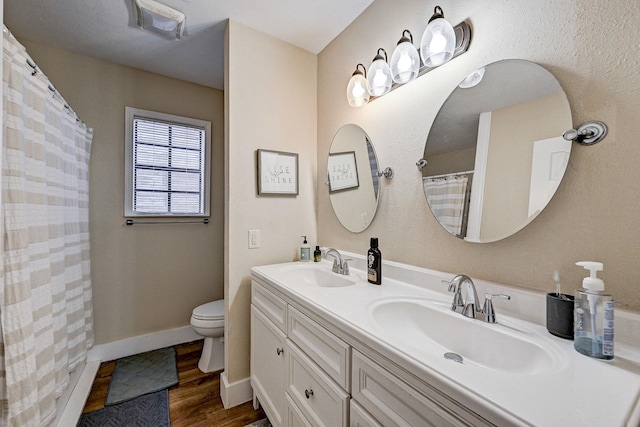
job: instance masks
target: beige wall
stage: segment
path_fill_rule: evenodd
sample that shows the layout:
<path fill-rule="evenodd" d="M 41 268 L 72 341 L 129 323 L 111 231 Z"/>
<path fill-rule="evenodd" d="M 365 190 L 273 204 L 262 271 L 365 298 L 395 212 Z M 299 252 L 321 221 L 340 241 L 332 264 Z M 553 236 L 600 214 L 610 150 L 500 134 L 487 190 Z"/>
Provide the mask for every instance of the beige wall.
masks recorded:
<path fill-rule="evenodd" d="M 524 0 L 499 0 L 488 2 L 444 0 L 440 3 L 448 20 L 455 24 L 468 19 L 473 29 L 473 38 L 468 52 L 411 83 L 359 109 L 349 107 L 345 98 L 345 87 L 357 62 L 369 65 L 378 47 L 384 47 L 390 55 L 403 30 L 407 27 L 418 41 L 434 6 L 418 0 L 377 0 L 318 56 L 318 168 L 320 177 L 325 175 L 326 158 L 333 135 L 345 123 L 359 124 L 373 140 L 382 167 L 392 166 L 396 173 L 392 181 L 384 181 L 378 213 L 370 228 L 361 234 L 353 234 L 341 227 L 332 211 L 326 188 L 318 179 L 318 232 L 322 244 L 360 253 L 367 252 L 369 236 L 379 236 L 382 255 L 388 259 L 543 291 L 553 291 L 552 271 L 560 270 L 564 291 L 571 292 L 580 285 L 585 272 L 573 264 L 580 260 L 602 261 L 606 265 L 602 276 L 621 307 L 640 312 L 640 271 L 636 267 L 640 251 L 640 228 L 636 223 L 640 202 L 635 187 L 640 178 L 640 147 L 635 137 L 640 131 L 637 113 L 640 109 L 640 57 L 632 52 L 638 45 L 640 3 L 627 0 L 615 0 L 606 4 L 595 0 L 576 0 L 532 2 Z M 576 125 L 590 119 L 600 119 L 609 125 L 610 133 L 604 141 L 592 147 L 573 146 L 568 169 L 558 191 L 545 210 L 525 229 L 499 242 L 484 244 L 468 243 L 452 237 L 439 226 L 427 209 L 416 161 L 422 157 L 426 136 L 438 110 L 459 81 L 479 66 L 505 58 L 522 58 L 541 64 L 557 77 L 567 93 Z"/>
<path fill-rule="evenodd" d="M 491 112 L 490 131 L 486 174 L 484 188 L 482 221 L 480 237 L 482 241 L 494 240 L 499 236 L 505 236 L 505 230 L 518 230 L 529 221 L 529 202 L 534 142 L 540 140 L 560 136 L 566 127 L 566 123 L 571 123 L 570 111 L 564 92 L 560 90 L 554 94 L 497 110 Z"/>
<path fill-rule="evenodd" d="M 317 64 L 315 55 L 233 21 L 227 28 L 225 93 L 226 147 L 226 175 L 225 280 L 226 326 L 225 331 L 226 375 L 230 383 L 249 377 L 250 321 L 250 267 L 258 265 L 297 260 L 302 235 L 307 235 L 309 244 L 316 245 L 316 116 L 316 72 Z M 256 179 L 256 152 L 257 148 L 299 153 L 299 196 L 257 196 Z M 248 232 L 251 228 L 261 231 L 261 248 L 248 250 Z"/>
<path fill-rule="evenodd" d="M 95 339 L 97 344 L 189 325 L 191 311 L 195 306 L 223 296 L 223 104 L 223 92 L 33 43 L 23 41 L 29 53 L 84 122 L 95 128 L 90 167 L 90 221 Z M 126 226 L 123 216 L 124 162 L 124 106 L 129 106 L 212 121 L 212 190 L 211 223 L 207 225 L 140 225 Z"/>

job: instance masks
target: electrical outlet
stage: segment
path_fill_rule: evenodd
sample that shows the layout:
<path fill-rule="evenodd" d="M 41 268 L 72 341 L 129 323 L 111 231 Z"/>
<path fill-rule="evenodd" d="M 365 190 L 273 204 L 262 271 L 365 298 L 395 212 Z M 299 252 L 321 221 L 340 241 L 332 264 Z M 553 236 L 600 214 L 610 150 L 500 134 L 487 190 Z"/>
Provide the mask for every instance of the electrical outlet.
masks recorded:
<path fill-rule="evenodd" d="M 249 230 L 248 233 L 248 248 L 251 249 L 259 248 L 260 246 L 260 230 Z"/>

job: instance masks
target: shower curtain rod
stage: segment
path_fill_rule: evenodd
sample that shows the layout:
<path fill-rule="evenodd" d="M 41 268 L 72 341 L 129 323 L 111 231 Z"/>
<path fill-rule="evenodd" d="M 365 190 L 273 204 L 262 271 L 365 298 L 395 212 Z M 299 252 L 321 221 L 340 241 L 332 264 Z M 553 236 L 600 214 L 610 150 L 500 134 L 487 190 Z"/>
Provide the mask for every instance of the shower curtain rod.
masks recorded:
<path fill-rule="evenodd" d="M 81 125 L 86 127 L 86 124 L 81 120 L 77 114 L 66 102 L 62 97 L 62 99 L 64 101 L 64 107 L 68 114 L 72 114 L 75 118 L 76 122 L 80 123 Z M 33 70 L 31 74 L 32 76 L 36 76 L 39 72 L 42 73 L 38 66 L 29 56 L 26 60 L 28 66 L 32 68 Z M 48 88 L 53 94 L 53 99 L 60 94 L 55 87 L 49 82 Z M 11 34 L 11 33 L 5 26 L 3 30 Z"/>
<path fill-rule="evenodd" d="M 169 224 L 197 224 L 195 223 L 209 224 L 209 218 L 203 218 L 205 219 L 193 220 L 185 220 L 181 221 L 177 220 L 163 221 L 135 221 L 132 219 L 126 219 L 126 225 L 128 226 L 136 224 L 143 225 Z"/>
<path fill-rule="evenodd" d="M 429 176 L 424 177 L 424 178 L 433 179 L 451 177 L 473 174 L 474 172 L 472 169 L 471 171 L 461 172 L 437 175 Z"/>

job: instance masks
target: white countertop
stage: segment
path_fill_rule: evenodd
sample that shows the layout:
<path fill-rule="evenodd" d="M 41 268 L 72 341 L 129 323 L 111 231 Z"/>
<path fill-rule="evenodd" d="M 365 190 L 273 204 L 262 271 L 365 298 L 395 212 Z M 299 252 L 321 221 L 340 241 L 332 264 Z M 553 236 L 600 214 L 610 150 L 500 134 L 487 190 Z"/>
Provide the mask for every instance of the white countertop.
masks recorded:
<path fill-rule="evenodd" d="M 278 273 L 285 266 L 299 263 L 278 264 L 252 268 L 252 275 L 270 281 L 275 289 L 291 301 L 321 316 L 324 320 L 349 334 L 353 338 L 388 358 L 407 371 L 433 385 L 471 409 L 498 423 L 541 426 L 640 426 L 640 369 L 638 349 L 623 344 L 624 358 L 617 354 L 613 361 L 603 361 L 587 357 L 576 352 L 573 347 L 573 341 L 559 338 L 549 334 L 544 325 L 545 295 L 492 283 L 474 280 L 480 296 L 485 292 L 499 292 L 511 295 L 511 301 L 494 301 L 498 322 L 490 327 L 504 328 L 514 324 L 544 346 L 554 357 L 553 366 L 540 372 L 520 373 L 485 368 L 470 364 L 454 363 L 442 357 L 435 357 L 433 349 L 425 349 L 419 344 L 407 345 L 400 335 L 404 332 L 391 333 L 372 320 L 371 308 L 384 299 L 406 298 L 438 300 L 450 305 L 452 296 L 441 283 L 442 279 L 450 280 L 454 275 L 396 263 L 384 262 L 382 286 L 366 283 L 363 257 L 356 254 L 344 253 L 344 257 L 355 258 L 351 263 L 351 275 L 361 279 L 355 285 L 343 287 L 321 287 L 281 280 Z M 635 316 L 622 316 L 624 328 L 640 328 Z M 306 263 L 309 267 L 332 270 L 329 260 L 318 263 Z M 621 336 L 633 336 L 639 329 L 634 331 L 622 331 Z M 618 315 L 616 311 L 616 334 L 618 334 Z M 438 328 L 438 325 L 423 325 L 430 328 Z"/>

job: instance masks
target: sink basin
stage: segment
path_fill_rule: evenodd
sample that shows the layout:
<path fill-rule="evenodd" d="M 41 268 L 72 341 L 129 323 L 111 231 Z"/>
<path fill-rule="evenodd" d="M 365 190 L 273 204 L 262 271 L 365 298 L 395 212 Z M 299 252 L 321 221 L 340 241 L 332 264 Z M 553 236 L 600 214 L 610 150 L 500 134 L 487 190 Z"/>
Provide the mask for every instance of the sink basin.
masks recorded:
<path fill-rule="evenodd" d="M 355 285 L 361 279 L 353 273 L 348 275 L 343 275 L 332 272 L 330 267 L 327 267 L 327 264 L 309 264 L 301 263 L 299 264 L 289 265 L 278 270 L 278 276 L 281 280 L 290 282 L 297 285 L 304 285 L 324 287 L 342 287 Z"/>
<path fill-rule="evenodd" d="M 507 321 L 501 316 L 496 324 L 489 324 L 451 311 L 448 303 L 432 300 L 391 299 L 373 303 L 370 307 L 370 313 L 377 328 L 390 340 L 402 346 L 411 348 L 419 354 L 434 353 L 440 358 L 446 353 L 455 353 L 444 356 L 465 364 L 471 364 L 492 370 L 510 373 L 536 373 L 551 370 L 556 364 L 559 356 L 554 349 L 553 343 L 546 342 L 542 337 L 532 333 L 515 321 Z"/>

